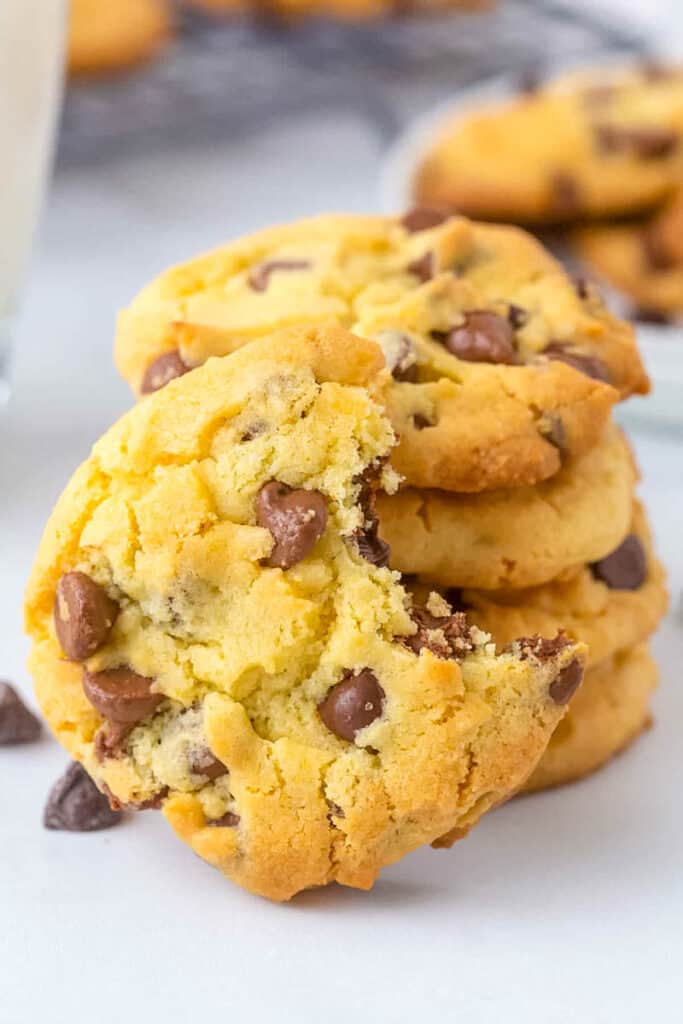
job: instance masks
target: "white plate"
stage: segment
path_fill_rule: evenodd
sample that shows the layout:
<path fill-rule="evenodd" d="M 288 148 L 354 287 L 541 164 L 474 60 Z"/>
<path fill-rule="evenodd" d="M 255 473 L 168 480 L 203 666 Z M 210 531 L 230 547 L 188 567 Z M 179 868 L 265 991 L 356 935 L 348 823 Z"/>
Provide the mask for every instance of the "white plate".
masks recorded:
<path fill-rule="evenodd" d="M 457 115 L 510 95 L 516 90 L 516 82 L 508 76 L 492 79 L 460 92 L 414 120 L 390 148 L 380 172 L 380 205 L 384 212 L 393 213 L 404 210 L 412 204 L 412 182 L 415 170 L 444 128 Z M 619 409 L 619 419 L 625 422 L 679 432 L 683 431 L 683 326 L 666 326 L 638 324 L 637 329 L 640 348 L 644 362 L 653 384 L 653 392 L 646 398 L 634 399 Z M 605 64 L 614 62 L 615 57 L 605 58 Z M 620 305 L 617 297 L 613 303 L 610 298 L 610 306 Z"/>

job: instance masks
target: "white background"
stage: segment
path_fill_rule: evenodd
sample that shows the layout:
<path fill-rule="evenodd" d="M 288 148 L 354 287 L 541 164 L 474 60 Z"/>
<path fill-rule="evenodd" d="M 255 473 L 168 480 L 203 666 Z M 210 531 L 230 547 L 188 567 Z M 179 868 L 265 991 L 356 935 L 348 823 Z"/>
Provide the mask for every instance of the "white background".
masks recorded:
<path fill-rule="evenodd" d="M 683 1017 L 683 826 L 681 822 L 681 759 L 683 628 L 677 602 L 683 584 L 681 443 L 640 433 L 635 438 L 659 545 L 670 571 L 675 610 L 656 641 L 664 679 L 655 703 L 656 727 L 600 775 L 556 793 L 524 798 L 488 816 L 467 841 L 449 852 L 422 850 L 386 872 L 370 895 L 332 887 L 279 907 L 250 896 L 223 880 L 170 835 L 159 815 L 148 812 L 109 832 L 87 835 L 46 832 L 40 825 L 45 794 L 66 760 L 54 741 L 0 751 L 0 1024 L 237 1021 L 405 1022 L 425 1017 L 466 1022 L 679 1022 Z M 131 401 L 109 360 L 114 313 L 159 267 L 227 237 L 272 222 L 327 209 L 372 210 L 381 152 L 373 135 L 351 119 L 337 118 L 332 126 L 322 118 L 242 145 L 126 162 L 57 177 L 28 285 L 18 338 L 13 401 L 0 417 L 0 672 L 28 690 L 20 613 L 21 591 L 40 532 L 53 501 L 92 441 Z M 679 11 L 673 0 L 650 13 Z"/>

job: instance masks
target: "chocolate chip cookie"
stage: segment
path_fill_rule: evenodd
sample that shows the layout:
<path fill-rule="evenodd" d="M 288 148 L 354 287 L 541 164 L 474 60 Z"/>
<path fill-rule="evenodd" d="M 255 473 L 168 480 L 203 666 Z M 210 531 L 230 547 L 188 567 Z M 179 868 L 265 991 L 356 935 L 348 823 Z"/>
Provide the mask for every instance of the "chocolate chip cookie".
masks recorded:
<path fill-rule="evenodd" d="M 214 355 L 223 355 L 277 328 L 303 322 L 340 324 L 381 345 L 393 379 L 385 400 L 400 441 L 391 462 L 412 486 L 469 492 L 533 484 L 556 474 L 566 459 L 589 450 L 602 434 L 615 400 L 649 388 L 629 326 L 609 314 L 593 289 L 575 285 L 539 243 L 518 229 L 475 224 L 431 210 L 418 208 L 402 218 L 326 216 L 264 231 L 171 269 L 147 286 L 120 317 L 115 358 L 122 374 L 139 394 L 150 393 Z"/>
<path fill-rule="evenodd" d="M 683 188 L 680 188 L 671 200 L 653 215 L 643 220 L 586 226 L 571 233 L 570 242 L 586 269 L 620 291 L 630 300 L 635 315 L 644 319 L 678 320 L 683 314 Z"/>
<path fill-rule="evenodd" d="M 71 74 L 89 74 L 109 72 L 145 61 L 153 56 L 169 40 L 172 30 L 170 5 L 163 0 L 117 0 L 113 4 L 99 0 L 70 0 L 67 48 L 68 69 Z"/>
<path fill-rule="evenodd" d="M 460 835 L 529 776 L 581 679 L 586 647 L 565 637 L 520 639 L 499 655 L 486 636 L 436 594 L 416 605 L 386 562 L 388 553 L 377 534 L 374 506 L 377 491 L 395 489 L 398 479 L 386 460 L 396 438 L 381 403 L 389 378 L 378 346 L 333 327 L 300 329 L 262 340 L 175 379 L 124 416 L 95 446 L 60 498 L 43 538 L 27 591 L 26 620 L 33 642 L 30 660 L 40 704 L 56 735 L 118 807 L 158 807 L 195 852 L 250 890 L 278 901 L 330 881 L 369 888 L 383 866 L 454 828 Z"/>
<path fill-rule="evenodd" d="M 534 791 L 560 785 L 583 777 L 598 769 L 637 738 L 651 724 L 650 699 L 658 680 L 658 669 L 645 643 L 616 654 L 587 670 L 583 684 L 570 703 L 568 712 L 554 733 L 540 763 L 524 787 L 524 791 Z"/>
<path fill-rule="evenodd" d="M 391 548 L 390 566 L 404 573 L 424 576 L 444 587 L 467 587 L 490 590 L 538 586 L 591 561 L 602 559 L 620 545 L 630 528 L 636 472 L 628 446 L 619 431 L 612 426 L 597 446 L 584 455 L 569 462 L 557 475 L 537 485 L 474 495 L 408 488 L 393 495 L 378 495 L 377 507 L 380 520 L 380 536 Z"/>
<path fill-rule="evenodd" d="M 528 224 L 563 223 L 641 213 L 665 200 L 680 181 L 683 164 L 683 70 L 675 68 L 658 68 L 651 66 L 590 70 L 565 76 L 540 88 L 458 115 L 444 129 L 417 171 L 413 191 L 418 202 L 457 210 L 470 216 Z"/>
<path fill-rule="evenodd" d="M 561 628 L 588 645 L 588 665 L 593 666 L 618 652 L 641 643 L 653 633 L 666 611 L 668 601 L 665 573 L 653 550 L 650 532 L 643 508 L 636 502 L 630 532 L 607 557 L 581 567 L 564 578 L 523 590 L 489 591 L 466 589 L 457 594 L 447 589 L 444 596 L 467 614 L 469 619 L 490 634 L 497 645 L 505 646 L 517 636 L 535 634 L 553 638 Z M 425 595 L 432 587 L 426 581 L 415 591 Z"/>

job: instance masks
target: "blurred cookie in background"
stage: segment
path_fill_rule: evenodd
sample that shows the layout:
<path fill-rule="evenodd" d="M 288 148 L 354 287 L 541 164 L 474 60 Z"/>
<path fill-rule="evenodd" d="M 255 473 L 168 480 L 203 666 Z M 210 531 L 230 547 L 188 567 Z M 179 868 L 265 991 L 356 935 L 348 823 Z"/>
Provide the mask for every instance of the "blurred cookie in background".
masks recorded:
<path fill-rule="evenodd" d="M 370 20 L 391 15 L 426 15 L 450 9 L 467 10 L 486 10 L 495 6 L 495 0 L 186 0 L 186 6 L 217 16 L 230 15 L 247 11 L 269 17 L 293 20 L 304 17 L 321 17 L 350 22 Z"/>
<path fill-rule="evenodd" d="M 170 5 L 163 0 L 117 0 L 113 3 L 104 3 L 100 0 L 71 0 L 68 39 L 68 70 L 71 75 L 106 73 L 125 68 L 151 59 L 172 38 L 173 22 Z"/>

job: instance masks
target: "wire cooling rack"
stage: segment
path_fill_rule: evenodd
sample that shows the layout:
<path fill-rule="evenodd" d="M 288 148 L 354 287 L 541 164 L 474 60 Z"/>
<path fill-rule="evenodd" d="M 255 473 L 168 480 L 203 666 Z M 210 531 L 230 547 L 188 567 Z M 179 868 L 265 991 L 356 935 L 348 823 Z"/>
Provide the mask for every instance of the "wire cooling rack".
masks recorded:
<path fill-rule="evenodd" d="M 459 88 L 495 73 L 531 70 L 542 74 L 558 58 L 616 50 L 638 53 L 643 49 L 638 34 L 626 25 L 555 0 L 500 0 L 492 10 L 477 12 L 454 11 L 436 16 L 397 16 L 377 22 L 354 25 L 313 18 L 288 25 L 261 19 L 212 19 L 195 13 L 182 15 L 176 40 L 157 60 L 126 75 L 72 83 L 67 90 L 59 154 L 61 164 L 104 158 L 152 147 L 238 137 L 311 110 L 350 110 L 362 114 L 384 138 L 391 139 L 412 116 Z"/>

